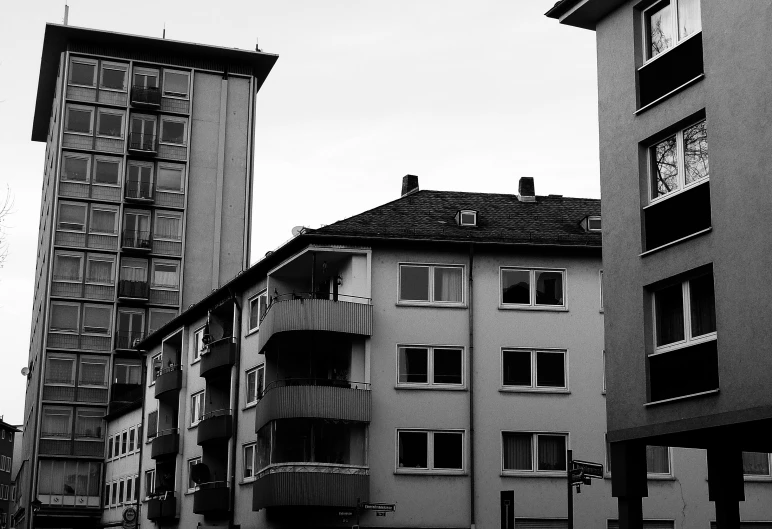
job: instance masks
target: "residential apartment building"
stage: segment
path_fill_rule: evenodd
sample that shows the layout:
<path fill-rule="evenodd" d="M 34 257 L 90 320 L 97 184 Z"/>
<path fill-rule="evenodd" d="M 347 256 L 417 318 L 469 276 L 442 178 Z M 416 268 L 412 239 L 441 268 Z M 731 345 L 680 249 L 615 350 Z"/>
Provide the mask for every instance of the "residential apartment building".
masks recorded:
<path fill-rule="evenodd" d="M 20 472 L 20 504 L 13 520 L 28 527 L 91 527 L 100 519 L 105 439 L 102 417 L 141 397 L 141 361 L 133 347 L 141 338 L 172 320 L 182 307 L 197 302 L 245 268 L 249 261 L 255 96 L 278 57 L 269 54 L 49 24 L 45 30 L 32 138 L 46 145 L 24 426 L 23 467 Z"/>
<path fill-rule="evenodd" d="M 769 495 L 769 484 L 748 480 L 757 474 L 768 476 L 772 401 L 767 385 L 772 291 L 757 279 L 770 269 L 770 232 L 761 216 L 772 204 L 766 181 L 772 158 L 768 147 L 772 134 L 766 120 L 772 95 L 769 30 L 772 16 L 768 2 L 700 0 L 561 0 L 546 14 L 565 24 L 595 31 L 597 37 L 601 178 L 604 226 L 604 265 L 608 383 L 608 433 L 612 451 L 613 493 L 618 499 L 621 527 L 640 528 L 648 507 L 644 451 L 647 444 L 699 448 L 707 451 L 708 483 L 704 494 L 715 504 L 699 526 L 715 521 L 719 529 L 742 527 L 771 516 L 758 513 L 758 494 Z"/>
<path fill-rule="evenodd" d="M 318 230 L 307 229 L 140 343 L 146 354 L 145 427 L 140 474 L 141 523 L 166 527 L 227 526 L 232 523 L 245 529 L 307 527 L 494 527 L 567 528 L 566 450 L 571 449 L 575 458 L 604 463 L 606 458 L 600 201 L 534 194 L 533 179 L 522 179 L 517 193 L 506 195 L 418 190 L 417 176 L 406 176 L 400 199 Z M 646 448 L 652 504 L 647 528 L 682 528 L 684 511 L 710 510 L 707 498 L 701 498 L 706 481 L 704 457 L 689 451 L 653 446 Z M 574 496 L 575 527 L 616 527 L 618 517 L 609 474 Z M 396 510 L 382 514 L 356 507 L 366 503 L 394 504 Z M 756 498 L 759 512 L 769 511 L 762 496 Z"/>
<path fill-rule="evenodd" d="M 139 486 L 139 464 L 142 447 L 142 400 L 140 399 L 105 416 L 106 447 L 104 481 L 102 505 L 103 509 L 101 527 L 123 527 L 125 522 L 137 521 L 137 502 Z"/>
<path fill-rule="evenodd" d="M 13 472 L 14 460 L 13 456 L 16 449 L 15 436 L 18 431 L 18 428 L 3 421 L 0 416 L 0 527 L 8 527 L 9 514 L 11 511 L 11 499 L 13 495 Z"/>

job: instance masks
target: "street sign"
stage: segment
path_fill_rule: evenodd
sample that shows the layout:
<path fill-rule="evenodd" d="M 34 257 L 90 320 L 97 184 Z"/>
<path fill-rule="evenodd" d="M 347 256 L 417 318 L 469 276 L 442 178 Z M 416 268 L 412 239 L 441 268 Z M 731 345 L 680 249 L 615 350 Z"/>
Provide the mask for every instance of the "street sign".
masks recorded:
<path fill-rule="evenodd" d="M 363 510 L 370 511 L 393 512 L 396 510 L 396 504 L 378 503 L 361 503 L 360 505 Z"/>
<path fill-rule="evenodd" d="M 381 516 L 385 517 L 386 515 L 386 511 L 376 511 L 376 516 Z"/>
<path fill-rule="evenodd" d="M 581 470 L 584 476 L 592 478 L 603 478 L 603 465 L 598 463 L 584 461 L 578 460 L 572 460 L 572 472 L 575 470 Z"/>
<path fill-rule="evenodd" d="M 339 511 L 338 514 L 339 516 L 344 517 L 353 517 L 354 513 L 353 511 Z"/>

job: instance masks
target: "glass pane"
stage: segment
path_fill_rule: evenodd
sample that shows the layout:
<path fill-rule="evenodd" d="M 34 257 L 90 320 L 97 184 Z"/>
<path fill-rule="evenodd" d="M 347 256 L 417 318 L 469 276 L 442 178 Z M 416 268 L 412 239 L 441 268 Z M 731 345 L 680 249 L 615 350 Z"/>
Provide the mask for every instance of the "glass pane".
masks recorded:
<path fill-rule="evenodd" d="M 105 113 L 101 111 L 99 118 L 99 128 L 98 133 L 101 135 L 116 137 L 120 137 L 122 134 L 122 122 L 123 116 L 120 114 Z"/>
<path fill-rule="evenodd" d="M 686 185 L 709 176 L 708 148 L 706 122 L 703 121 L 695 125 L 684 130 L 684 147 L 685 183 Z"/>
<path fill-rule="evenodd" d="M 434 301 L 455 302 L 462 302 L 462 269 L 455 267 L 434 267 Z"/>
<path fill-rule="evenodd" d="M 156 217 L 154 233 L 155 237 L 159 238 L 175 240 L 179 240 L 180 236 L 181 218 L 177 217 L 159 216 Z"/>
<path fill-rule="evenodd" d="M 563 293 L 563 275 L 561 272 L 535 271 L 536 291 L 536 305 L 553 305 L 558 306 L 564 304 Z"/>
<path fill-rule="evenodd" d="M 429 267 L 424 267 L 404 265 L 400 267 L 400 300 L 413 301 L 429 301 Z"/>
<path fill-rule="evenodd" d="M 157 189 L 171 191 L 181 191 L 182 187 L 182 169 L 174 169 L 161 167 L 158 171 L 157 182 Z"/>
<path fill-rule="evenodd" d="M 530 305 L 530 272 L 527 270 L 502 270 L 502 302 L 505 304 L 521 304 Z"/>
<path fill-rule="evenodd" d="M 90 133 L 91 131 L 91 112 L 89 111 L 70 108 L 67 113 L 68 117 L 67 124 L 67 131 L 73 132 Z"/>
<path fill-rule="evenodd" d="M 65 156 L 63 161 L 62 176 L 65 179 L 69 180 L 86 182 L 88 179 L 88 158 L 77 158 Z"/>
<path fill-rule="evenodd" d="M 164 121 L 162 125 L 162 136 L 161 141 L 169 143 L 180 144 L 184 144 L 185 125 L 183 122 L 171 121 Z"/>
<path fill-rule="evenodd" d="M 462 384 L 462 351 L 459 349 L 434 349 L 433 354 L 433 383 L 438 384 L 454 384 L 458 385 Z"/>
<path fill-rule="evenodd" d="M 706 275 L 690 280 L 689 283 L 690 291 L 692 336 L 695 337 L 714 332 L 716 331 L 714 286 L 712 275 Z"/>
<path fill-rule="evenodd" d="M 253 465 L 254 459 L 254 448 L 253 444 L 252 446 L 246 446 L 244 449 L 244 478 L 251 478 L 254 474 L 254 469 Z"/>
<path fill-rule="evenodd" d="M 126 70 L 103 67 L 102 74 L 102 87 L 117 90 L 124 90 L 125 86 Z"/>
<path fill-rule="evenodd" d="M 94 86 L 94 80 L 95 64 L 88 64 L 72 61 L 70 66 L 71 72 L 71 83 L 86 86 Z"/>
<path fill-rule="evenodd" d="M 45 382 L 55 384 L 63 384 L 74 385 L 74 359 L 57 358 L 49 357 L 47 361 Z"/>
<path fill-rule="evenodd" d="M 57 255 L 54 268 L 54 280 L 73 281 L 80 281 L 81 277 L 81 257 L 65 255 Z"/>
<path fill-rule="evenodd" d="M 112 284 L 113 280 L 113 262 L 103 260 L 89 259 L 88 267 L 87 282 L 92 283 Z"/>
<path fill-rule="evenodd" d="M 153 270 L 152 284 L 155 286 L 173 288 L 178 286 L 177 266 L 173 264 L 169 264 L 155 263 Z"/>
<path fill-rule="evenodd" d="M 565 388 L 565 355 L 561 352 L 537 352 L 537 387 L 546 387 Z"/>
<path fill-rule="evenodd" d="M 69 409 L 44 407 L 41 427 L 43 436 L 48 437 L 70 437 L 72 432 L 71 428 L 72 410 Z"/>
<path fill-rule="evenodd" d="M 111 308 L 105 307 L 87 306 L 84 310 L 84 315 L 83 332 L 87 333 L 102 334 L 109 334 L 111 315 Z"/>
<path fill-rule="evenodd" d="M 433 434 L 434 446 L 434 469 L 454 469 L 459 470 L 463 469 L 463 437 L 461 433 L 444 433 L 436 432 Z"/>
<path fill-rule="evenodd" d="M 700 31 L 701 25 L 700 0 L 678 0 L 678 16 L 679 38 L 683 39 Z"/>
<path fill-rule="evenodd" d="M 81 361 L 79 379 L 79 385 L 98 386 L 105 386 L 106 382 L 107 362 L 89 358 L 91 359 Z"/>
<path fill-rule="evenodd" d="M 398 460 L 399 468 L 428 468 L 427 447 L 427 432 L 411 432 L 401 431 L 399 434 Z"/>
<path fill-rule="evenodd" d="M 256 377 L 257 373 L 256 370 L 247 373 L 247 402 L 249 403 L 253 402 L 257 399 L 256 392 Z"/>
<path fill-rule="evenodd" d="M 119 172 L 120 164 L 118 161 L 96 160 L 96 165 L 95 169 L 94 182 L 100 184 L 113 185 L 117 185 L 119 181 Z"/>
<path fill-rule="evenodd" d="M 683 298 L 681 283 L 673 286 L 663 289 L 655 293 L 656 345 L 661 346 L 684 340 Z"/>
<path fill-rule="evenodd" d="M 171 72 L 165 72 L 164 79 L 164 93 L 173 95 L 184 96 L 188 95 L 188 76 L 187 74 Z"/>
<path fill-rule="evenodd" d="M 87 438 L 102 438 L 102 419 L 104 415 L 104 412 L 97 410 L 78 410 L 76 417 L 76 437 Z"/>
<path fill-rule="evenodd" d="M 59 215 L 59 228 L 64 229 L 78 231 L 83 231 L 84 229 L 86 209 L 84 206 L 69 204 L 60 204 Z"/>
<path fill-rule="evenodd" d="M 399 348 L 399 383 L 428 383 L 428 349 L 424 348 Z"/>
<path fill-rule="evenodd" d="M 538 435 L 538 464 L 537 469 L 543 471 L 566 471 L 566 441 L 565 436 L 549 435 Z"/>
<path fill-rule="evenodd" d="M 647 472 L 651 474 L 670 474 L 669 459 L 669 451 L 667 447 L 657 446 L 646 446 Z"/>
<path fill-rule="evenodd" d="M 175 313 L 162 312 L 158 311 L 151 311 L 150 315 L 149 332 L 150 333 L 160 328 L 164 325 L 172 320 L 176 315 Z"/>
<path fill-rule="evenodd" d="M 115 229 L 117 212 L 108 210 L 92 210 L 92 216 L 91 225 L 89 231 L 93 233 L 113 234 L 117 231 Z"/>
<path fill-rule="evenodd" d="M 769 459 L 768 453 L 742 452 L 743 462 L 743 470 L 745 475 L 762 475 L 766 476 L 770 474 Z"/>
<path fill-rule="evenodd" d="M 505 432 L 502 437 L 503 447 L 503 460 L 504 470 L 532 470 L 532 434 L 526 434 Z"/>
<path fill-rule="evenodd" d="M 673 41 L 672 10 L 670 6 L 670 1 L 667 0 L 660 3 L 660 5 L 646 12 L 646 27 L 648 42 L 648 58 L 652 58 L 665 51 L 673 45 Z"/>
<path fill-rule="evenodd" d="M 678 159 L 676 138 L 672 137 L 655 145 L 652 151 L 654 169 L 655 173 L 655 182 L 652 183 L 652 197 L 655 198 L 669 193 L 678 189 Z"/>
<path fill-rule="evenodd" d="M 521 386 L 530 387 L 532 383 L 531 380 L 531 351 L 503 351 L 503 385 L 508 386 Z"/>
<path fill-rule="evenodd" d="M 52 305 L 51 314 L 50 330 L 55 331 L 62 331 L 77 332 L 78 320 L 78 306 L 68 305 Z"/>

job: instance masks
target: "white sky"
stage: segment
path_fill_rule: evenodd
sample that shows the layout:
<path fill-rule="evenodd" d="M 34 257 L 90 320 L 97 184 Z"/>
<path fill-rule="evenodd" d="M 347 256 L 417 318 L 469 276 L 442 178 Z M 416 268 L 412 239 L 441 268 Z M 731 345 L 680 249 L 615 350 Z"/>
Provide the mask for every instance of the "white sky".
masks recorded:
<path fill-rule="evenodd" d="M 422 189 L 515 193 L 519 176 L 534 176 L 537 193 L 599 198 L 596 62 L 594 33 L 563 26 L 543 16 L 555 0 L 295 0 L 269 1 L 134 0 L 114 3 L 101 0 L 70 0 L 70 25 L 159 37 L 165 21 L 167 38 L 253 50 L 258 36 L 261 49 L 281 56 L 257 97 L 253 262 L 288 239 L 293 225 L 320 227 L 398 198 L 403 174 L 417 174 Z M 62 23 L 64 1 L 33 0 L 3 4 L 0 24 L 0 199 L 9 185 L 15 200 L 14 212 L 7 220 L 9 255 L 0 273 L 0 413 L 10 423 L 22 423 L 25 378 L 19 372 L 27 362 L 45 145 L 30 139 L 45 22 Z"/>

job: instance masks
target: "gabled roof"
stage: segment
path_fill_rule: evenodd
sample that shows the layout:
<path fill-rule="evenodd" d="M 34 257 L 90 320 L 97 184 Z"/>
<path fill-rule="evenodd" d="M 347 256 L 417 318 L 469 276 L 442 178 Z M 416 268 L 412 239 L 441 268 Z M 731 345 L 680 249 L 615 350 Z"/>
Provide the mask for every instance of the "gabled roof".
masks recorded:
<path fill-rule="evenodd" d="M 361 238 L 400 239 L 511 244 L 528 244 L 570 246 L 601 246 L 601 237 L 597 232 L 586 232 L 579 224 L 586 217 L 600 215 L 600 200 L 557 196 L 537 196 L 535 202 L 521 202 L 516 195 L 422 190 L 407 195 L 397 200 L 316 230 L 307 230 L 310 234 Z M 454 216 L 460 210 L 477 210 L 477 227 L 458 226 Z"/>
<path fill-rule="evenodd" d="M 598 21 L 606 16 L 615 9 L 624 4 L 626 0 L 559 0 L 546 14 L 547 17 L 558 19 L 560 23 L 585 29 L 595 30 Z"/>

